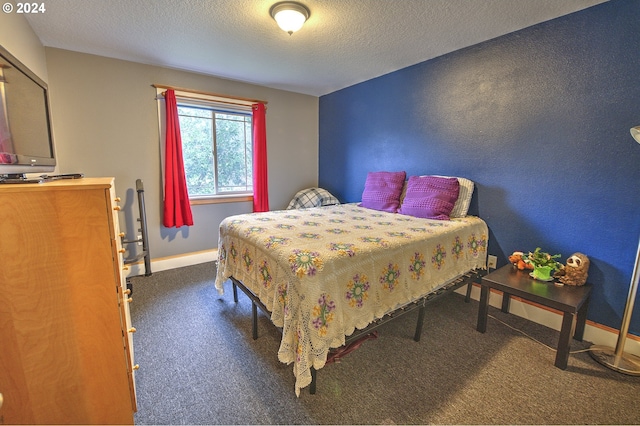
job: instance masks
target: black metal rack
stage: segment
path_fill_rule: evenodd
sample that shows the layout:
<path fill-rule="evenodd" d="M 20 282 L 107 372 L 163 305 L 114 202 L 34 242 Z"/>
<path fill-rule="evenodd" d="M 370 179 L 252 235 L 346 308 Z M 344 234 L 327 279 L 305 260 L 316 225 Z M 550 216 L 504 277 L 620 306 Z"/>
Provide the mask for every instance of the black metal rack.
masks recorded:
<path fill-rule="evenodd" d="M 138 238 L 131 240 L 125 240 L 123 236 L 122 244 L 135 244 L 142 243 L 142 250 L 135 255 L 124 260 L 124 264 L 127 265 L 137 263 L 144 258 L 144 275 L 148 276 L 152 275 L 150 260 L 150 255 L 148 241 L 148 236 L 146 218 L 146 214 L 144 196 L 144 187 L 141 179 L 136 179 L 136 188 L 138 200 L 139 214 L 137 221 L 139 222 L 140 226 L 138 230 L 140 236 Z"/>

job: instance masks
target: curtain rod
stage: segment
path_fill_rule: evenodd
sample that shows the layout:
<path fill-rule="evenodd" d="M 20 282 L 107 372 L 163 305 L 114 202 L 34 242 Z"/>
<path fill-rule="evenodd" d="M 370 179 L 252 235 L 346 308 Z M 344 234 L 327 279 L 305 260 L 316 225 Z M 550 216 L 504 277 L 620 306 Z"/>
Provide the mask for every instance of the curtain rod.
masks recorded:
<path fill-rule="evenodd" d="M 261 103 L 266 105 L 268 103 L 267 101 L 233 96 L 219 94 L 195 90 L 176 87 L 157 84 L 152 84 L 152 86 L 158 89 L 170 89 L 183 92 L 203 95 L 206 96 L 212 96 L 214 97 L 231 99 L 248 102 L 255 103 Z"/>

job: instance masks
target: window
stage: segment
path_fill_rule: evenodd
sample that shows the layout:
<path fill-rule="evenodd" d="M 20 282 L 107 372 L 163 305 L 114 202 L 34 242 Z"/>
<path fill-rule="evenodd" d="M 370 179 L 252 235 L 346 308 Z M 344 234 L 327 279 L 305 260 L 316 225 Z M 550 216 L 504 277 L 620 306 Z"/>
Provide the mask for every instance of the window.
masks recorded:
<path fill-rule="evenodd" d="M 183 157 L 188 190 L 190 199 L 207 198 L 236 195 L 251 195 L 253 191 L 252 166 L 252 116 L 250 107 L 226 107 L 218 104 L 201 101 L 190 101 L 178 99 L 178 111 L 182 141 Z"/>

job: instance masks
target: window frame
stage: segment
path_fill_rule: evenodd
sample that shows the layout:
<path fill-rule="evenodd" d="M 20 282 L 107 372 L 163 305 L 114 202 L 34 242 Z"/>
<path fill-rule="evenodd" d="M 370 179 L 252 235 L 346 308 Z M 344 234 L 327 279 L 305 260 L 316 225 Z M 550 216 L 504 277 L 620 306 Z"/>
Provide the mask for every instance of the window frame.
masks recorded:
<path fill-rule="evenodd" d="M 264 101 L 227 97 L 220 95 L 191 91 L 184 89 L 174 89 L 178 106 L 185 106 L 204 107 L 220 113 L 226 113 L 252 116 L 252 105 L 260 102 L 265 103 Z M 199 195 L 195 196 L 189 195 L 189 200 L 191 205 L 213 204 L 237 202 L 253 202 L 253 190 L 250 191 L 234 192 L 222 194 Z M 155 85 L 157 93 L 160 133 L 161 157 L 163 167 L 162 174 L 164 192 L 165 137 L 166 137 L 164 96 L 162 94 L 164 90 L 171 87 Z M 214 152 L 214 158 L 215 166 L 217 169 L 217 153 Z M 253 145 L 253 135 L 251 135 L 251 142 Z"/>

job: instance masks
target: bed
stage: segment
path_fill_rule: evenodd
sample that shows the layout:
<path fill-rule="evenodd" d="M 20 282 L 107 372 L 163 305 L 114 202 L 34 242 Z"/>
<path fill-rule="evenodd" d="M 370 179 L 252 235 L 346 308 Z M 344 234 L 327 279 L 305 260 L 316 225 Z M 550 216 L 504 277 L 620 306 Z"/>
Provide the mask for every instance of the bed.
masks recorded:
<path fill-rule="evenodd" d="M 254 302 L 254 339 L 256 306 L 262 308 L 282 333 L 278 356 L 281 362 L 293 365 L 296 394 L 312 383 L 315 391 L 315 372 L 324 366 L 331 350 L 342 346 L 360 331 L 384 318 L 390 318 L 410 307 L 424 307 L 425 302 L 444 288 L 454 288 L 477 280 L 486 269 L 487 225 L 482 219 L 472 216 L 452 217 L 448 220 L 437 220 L 367 208 L 355 203 L 239 215 L 226 218 L 220 226 L 216 287 L 221 294 L 225 283 L 232 282 L 234 293 L 238 285 Z M 416 332 L 416 341 L 419 337 L 420 318 Z"/>
<path fill-rule="evenodd" d="M 414 340 L 419 340 L 426 304 L 436 296 L 468 284 L 467 301 L 472 283 L 485 273 L 488 233 L 487 225 L 481 218 L 467 215 L 474 186 L 473 182 L 464 178 L 440 176 L 411 176 L 407 181 L 405 172 L 371 172 L 367 176 L 361 202 L 232 216 L 222 221 L 219 236 L 216 287 L 222 294 L 224 283 L 231 281 L 236 303 L 238 287 L 252 300 L 253 334 L 257 339 L 257 307 L 261 308 L 282 333 L 278 356 L 281 362 L 293 365 L 296 394 L 311 383 L 311 392 L 315 393 L 316 371 L 325 365 L 331 351 L 353 342 L 380 324 L 414 309 L 420 309 Z"/>

